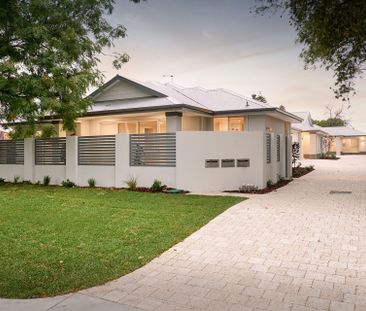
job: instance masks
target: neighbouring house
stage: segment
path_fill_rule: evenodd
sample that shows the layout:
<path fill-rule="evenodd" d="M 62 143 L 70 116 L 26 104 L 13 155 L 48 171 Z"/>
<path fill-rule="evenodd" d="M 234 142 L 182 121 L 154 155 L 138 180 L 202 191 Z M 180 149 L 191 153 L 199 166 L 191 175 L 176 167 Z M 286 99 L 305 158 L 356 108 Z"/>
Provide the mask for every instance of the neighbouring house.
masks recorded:
<path fill-rule="evenodd" d="M 53 183 L 59 183 L 65 179 L 69 179 L 80 185 L 87 185 L 88 178 L 95 178 L 98 186 L 122 187 L 130 176 L 136 177 L 140 186 L 150 186 L 154 179 L 158 179 L 169 186 L 197 192 L 206 192 L 238 189 L 243 184 L 250 184 L 262 188 L 266 187 L 268 181 L 276 182 L 281 178 L 291 178 L 291 123 L 302 122 L 301 117 L 224 89 L 209 90 L 196 87 L 186 88 L 171 84 L 165 84 L 154 82 L 140 83 L 118 75 L 90 95 L 94 103 L 87 113 L 76 120 L 76 131 L 71 135 L 63 130 L 61 121 L 54 119 L 47 121 L 55 125 L 59 137 L 54 139 L 25 139 L 24 150 L 19 152 L 19 162 L 11 166 L 6 153 L 9 147 L 0 147 L 0 176 L 12 179 L 12 175 L 17 174 L 26 180 L 39 181 L 46 175 L 51 176 Z"/>
<path fill-rule="evenodd" d="M 293 142 L 298 142 L 300 145 L 300 152 L 301 158 L 319 158 L 322 153 L 333 152 L 338 155 L 345 154 L 351 154 L 366 153 L 366 133 L 361 132 L 348 126 L 336 127 L 323 127 L 313 124 L 310 112 L 295 112 L 293 114 L 303 119 L 302 123 L 292 124 L 291 134 Z"/>
<path fill-rule="evenodd" d="M 347 127 L 343 126 L 341 127 L 324 127 L 323 129 L 328 133 L 329 137 L 329 151 L 334 152 L 338 155 L 345 154 L 359 154 L 361 153 L 366 154 L 366 133 L 356 130 L 351 127 Z"/>
<path fill-rule="evenodd" d="M 296 112 L 292 113 L 304 120 L 300 123 L 292 124 L 291 134 L 292 138 L 292 142 L 298 142 L 300 146 L 300 157 L 302 158 L 315 159 L 320 157 L 322 153 L 326 152 L 327 141 L 328 133 L 321 127 L 317 125 L 313 124 L 310 112 Z"/>

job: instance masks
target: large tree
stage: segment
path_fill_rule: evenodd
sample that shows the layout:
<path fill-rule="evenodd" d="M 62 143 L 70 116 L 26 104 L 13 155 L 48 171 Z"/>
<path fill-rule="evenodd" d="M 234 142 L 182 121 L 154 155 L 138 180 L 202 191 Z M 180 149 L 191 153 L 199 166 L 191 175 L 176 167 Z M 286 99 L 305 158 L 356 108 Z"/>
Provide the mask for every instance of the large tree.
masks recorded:
<path fill-rule="evenodd" d="M 74 130 L 74 119 L 85 111 L 91 103 L 89 98 L 85 98 L 85 93 L 90 87 L 99 85 L 103 74 L 97 69 L 98 57 L 103 49 L 112 46 L 115 39 L 126 37 L 126 29 L 123 25 L 112 26 L 105 18 L 113 12 L 114 0 L 0 0 L 0 120 L 12 121 L 19 120 L 32 124 L 48 115 L 58 115 L 63 121 L 65 129 Z M 125 54 L 118 54 L 113 62 L 115 67 L 119 68 L 129 57 Z M 141 0 L 129 0 L 137 3 Z"/>
<path fill-rule="evenodd" d="M 283 15 L 289 16 L 290 22 L 295 28 L 297 32 L 297 41 L 304 45 L 301 55 L 305 63 L 305 67 L 312 67 L 319 64 L 329 70 L 333 70 L 335 75 L 335 85 L 334 89 L 336 97 L 345 100 L 349 99 L 349 94 L 355 91 L 354 87 L 355 79 L 362 76 L 365 69 L 366 55 L 366 0 L 360 0 L 256 0 L 258 3 L 256 7 L 256 13 L 270 12 L 272 13 L 279 12 Z"/>

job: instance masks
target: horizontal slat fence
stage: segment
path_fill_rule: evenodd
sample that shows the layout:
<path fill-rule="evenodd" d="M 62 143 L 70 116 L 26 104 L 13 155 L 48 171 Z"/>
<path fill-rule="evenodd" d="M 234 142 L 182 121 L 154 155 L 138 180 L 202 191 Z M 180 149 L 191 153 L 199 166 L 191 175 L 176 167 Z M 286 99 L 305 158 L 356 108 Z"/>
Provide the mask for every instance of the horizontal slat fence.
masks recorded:
<path fill-rule="evenodd" d="M 176 133 L 165 133 L 163 134 L 130 134 L 130 166 L 149 166 L 172 167 L 176 166 Z"/>
<path fill-rule="evenodd" d="M 35 165 L 66 165 L 66 138 L 49 138 L 45 139 L 35 139 Z"/>
<path fill-rule="evenodd" d="M 0 164 L 16 164 L 23 165 L 24 163 L 24 140 L 0 140 Z"/>
<path fill-rule="evenodd" d="M 267 133 L 266 136 L 266 160 L 267 164 L 271 163 L 271 134 Z"/>
<path fill-rule="evenodd" d="M 78 164 L 81 165 L 115 166 L 115 135 L 106 135 L 104 136 L 87 136 L 78 138 Z"/>

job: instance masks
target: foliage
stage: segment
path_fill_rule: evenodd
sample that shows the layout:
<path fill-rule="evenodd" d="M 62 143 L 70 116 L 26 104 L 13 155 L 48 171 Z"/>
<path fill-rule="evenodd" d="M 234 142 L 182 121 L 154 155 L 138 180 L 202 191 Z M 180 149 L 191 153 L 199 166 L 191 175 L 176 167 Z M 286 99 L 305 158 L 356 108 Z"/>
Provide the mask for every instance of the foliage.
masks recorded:
<path fill-rule="evenodd" d="M 30 125 L 17 125 L 9 134 L 10 139 L 14 140 L 23 139 L 27 138 L 34 137 L 36 132 L 36 129 L 34 125 L 28 126 Z"/>
<path fill-rule="evenodd" d="M 292 171 L 292 175 L 294 178 L 298 178 L 303 176 L 309 173 L 315 169 L 313 165 L 308 166 L 304 167 L 301 166 L 301 164 L 296 167 L 293 167 Z"/>
<path fill-rule="evenodd" d="M 277 108 L 282 111 L 286 111 L 286 107 L 283 105 L 281 105 Z"/>
<path fill-rule="evenodd" d="M 292 163 L 295 168 L 297 162 L 300 158 L 300 144 L 298 142 L 294 142 L 292 145 Z"/>
<path fill-rule="evenodd" d="M 44 186 L 48 186 L 50 184 L 51 178 L 50 176 L 44 176 L 43 179 L 43 184 Z"/>
<path fill-rule="evenodd" d="M 5 183 L 5 179 L 4 178 L 0 178 L 0 185 Z"/>
<path fill-rule="evenodd" d="M 161 192 L 165 187 L 166 189 L 166 185 L 163 185 L 161 181 L 156 179 L 155 179 L 151 187 L 150 186 L 150 191 L 155 192 Z"/>
<path fill-rule="evenodd" d="M 129 176 L 131 177 L 126 181 L 125 182 L 128 188 L 128 190 L 132 191 L 136 191 L 137 189 L 137 178 L 133 176 Z"/>
<path fill-rule="evenodd" d="M 95 188 L 96 184 L 96 180 L 94 178 L 90 178 L 89 180 L 88 178 L 88 184 L 90 188 Z"/>
<path fill-rule="evenodd" d="M 71 188 L 76 187 L 76 184 L 68 179 L 64 181 L 62 181 L 62 186 L 66 188 Z"/>
<path fill-rule="evenodd" d="M 57 136 L 57 132 L 54 126 L 52 125 L 44 125 L 43 127 L 42 125 L 41 133 L 40 137 L 43 138 L 51 138 Z"/>
<path fill-rule="evenodd" d="M 59 295 L 102 284 L 127 274 L 143 266 L 194 232 L 231 206 L 240 202 L 244 198 L 221 196 L 171 196 L 160 194 L 143 193 L 100 189 L 81 188 L 65 189 L 61 187 L 46 187 L 31 185 L 20 185 L 4 184 L 1 188 L 0 204 L 1 208 L 0 261 L 0 298 L 30 298 Z"/>
<path fill-rule="evenodd" d="M 273 181 L 269 179 L 266 184 L 267 186 L 267 188 L 269 188 L 273 186 Z"/>
<path fill-rule="evenodd" d="M 253 99 L 260 102 L 267 103 L 267 99 L 260 93 L 258 94 L 253 94 L 251 95 L 252 99 Z"/>
<path fill-rule="evenodd" d="M 338 159 L 335 153 L 329 152 L 325 152 L 327 153 L 321 153 L 320 158 L 321 159 L 329 159 L 334 160 Z"/>
<path fill-rule="evenodd" d="M 15 184 L 19 183 L 20 179 L 20 176 L 14 176 L 13 183 Z"/>
<path fill-rule="evenodd" d="M 349 99 L 349 94 L 354 91 L 354 81 L 357 77 L 361 76 L 365 68 L 364 66 L 366 59 L 366 18 L 366 1 L 362 0 L 343 1 L 341 0 L 330 1 L 326 0 L 310 1 L 298 0 L 257 0 L 256 12 L 262 14 L 266 12 L 274 13 L 279 11 L 284 15 L 289 15 L 291 25 L 296 29 L 297 35 L 297 42 L 304 46 L 302 51 L 301 56 L 305 63 L 305 68 L 314 67 L 319 64 L 329 70 L 333 70 L 335 77 L 335 86 L 334 90 L 336 97 L 345 100 Z"/>
<path fill-rule="evenodd" d="M 100 85 L 103 76 L 96 66 L 99 62 L 98 55 L 103 54 L 103 49 L 111 47 L 115 39 L 126 37 L 126 28 L 121 25 L 113 26 L 106 20 L 106 15 L 112 15 L 115 0 L 90 0 L 86 1 L 64 0 L 45 0 L 41 1 L 19 0 L 2 0 L 0 6 L 0 118 L 7 121 L 24 120 L 31 125 L 48 115 L 56 115 L 62 118 L 65 129 L 72 131 L 74 127 L 74 119 L 85 111 L 91 105 L 91 99 L 83 96 L 90 87 Z M 116 68 L 120 68 L 122 63 L 128 61 L 128 56 L 124 54 L 117 54 L 113 63 Z M 137 3 L 141 0 L 130 0 Z"/>
<path fill-rule="evenodd" d="M 317 120 L 313 120 L 313 124 L 315 124 L 322 127 L 336 127 L 345 126 L 345 122 L 342 119 L 338 118 L 329 118 L 327 119 Z"/>

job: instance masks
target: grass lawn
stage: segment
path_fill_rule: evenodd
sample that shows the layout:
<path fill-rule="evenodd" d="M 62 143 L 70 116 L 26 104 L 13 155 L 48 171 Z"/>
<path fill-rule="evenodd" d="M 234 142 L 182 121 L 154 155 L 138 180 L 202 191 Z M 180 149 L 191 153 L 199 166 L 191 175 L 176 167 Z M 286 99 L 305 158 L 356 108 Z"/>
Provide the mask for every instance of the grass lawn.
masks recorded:
<path fill-rule="evenodd" d="M 67 189 L 59 187 L 48 187 L 29 185 L 12 185 L 6 184 L 0 186 L 0 298 L 24 298 L 50 296 L 70 292 L 104 283 L 128 273 L 147 263 L 154 258 L 201 227 L 226 209 L 243 199 L 235 197 L 192 196 L 126 192 L 101 189 Z"/>

